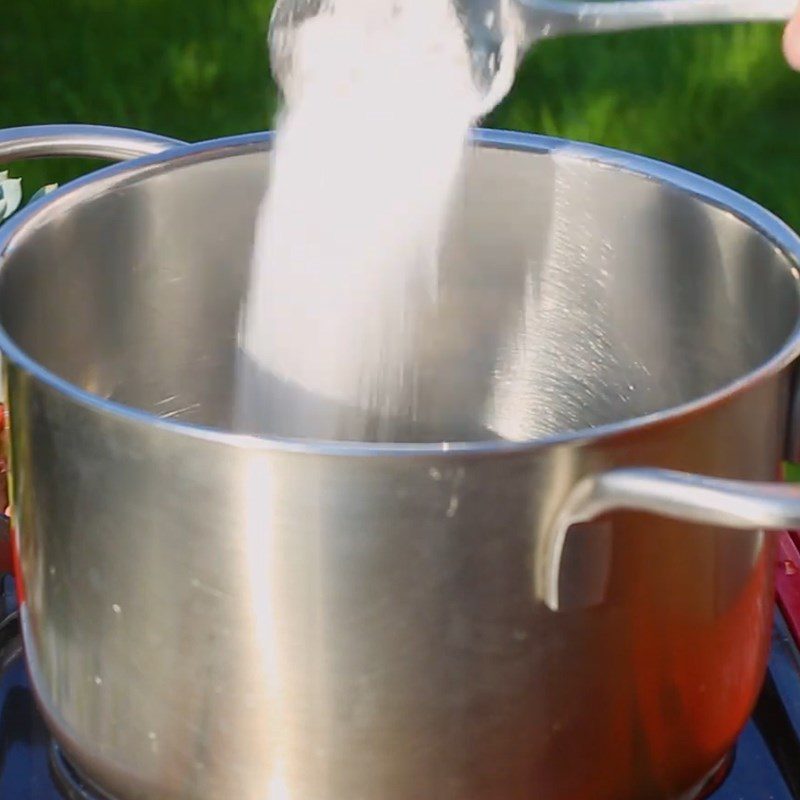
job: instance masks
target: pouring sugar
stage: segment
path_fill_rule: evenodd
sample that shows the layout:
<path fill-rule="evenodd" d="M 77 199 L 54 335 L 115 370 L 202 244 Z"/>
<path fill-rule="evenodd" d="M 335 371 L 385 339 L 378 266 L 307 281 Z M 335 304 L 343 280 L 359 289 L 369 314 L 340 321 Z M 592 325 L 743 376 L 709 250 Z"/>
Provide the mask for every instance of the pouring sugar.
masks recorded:
<path fill-rule="evenodd" d="M 282 81 L 285 98 L 271 160 L 270 185 L 259 214 L 249 292 L 241 323 L 237 426 L 247 432 L 290 437 L 381 440 L 394 437 L 393 419 L 414 419 L 415 391 L 413 356 L 421 315 L 436 302 L 438 244 L 461 165 L 467 136 L 480 104 L 464 30 L 450 0 L 340 0 L 297 25 L 292 43 L 291 68 Z"/>

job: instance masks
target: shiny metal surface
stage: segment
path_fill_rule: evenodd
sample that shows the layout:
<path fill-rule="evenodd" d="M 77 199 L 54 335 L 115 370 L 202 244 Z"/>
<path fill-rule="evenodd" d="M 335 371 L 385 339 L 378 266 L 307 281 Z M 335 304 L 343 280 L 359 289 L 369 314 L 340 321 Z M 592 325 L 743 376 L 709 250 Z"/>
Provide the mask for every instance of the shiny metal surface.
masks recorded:
<path fill-rule="evenodd" d="M 557 520 L 541 538 L 537 561 L 543 570 L 537 581 L 541 596 L 555 611 L 559 609 L 559 586 L 561 561 L 566 538 L 574 525 L 590 522 L 610 512 L 623 510 L 656 513 L 666 517 L 710 525 L 723 525 L 731 529 L 746 530 L 761 527 L 776 531 L 796 528 L 800 519 L 800 493 L 796 486 L 772 483 L 755 483 L 702 477 L 674 471 L 643 468 L 622 468 L 586 477 L 577 484 L 560 510 Z"/>
<path fill-rule="evenodd" d="M 794 0 L 613 0 L 609 2 L 577 2 L 573 0 L 516 0 L 530 41 L 566 34 L 597 33 L 676 25 L 743 22 L 754 21 L 788 21 L 797 8 Z"/>
<path fill-rule="evenodd" d="M 25 159 L 64 156 L 103 158 L 118 160 L 159 153 L 182 143 L 176 140 L 147 132 L 113 127 L 76 124 L 63 124 L 0 129 L 0 162 L 15 159 Z"/>
<path fill-rule="evenodd" d="M 186 147 L 109 168 L 67 186 L 22 212 L 0 231 L 0 332 L 11 433 L 13 508 L 23 574 L 25 650 L 36 692 L 63 749 L 93 781 L 122 800 L 283 800 L 424 799 L 663 800 L 686 793 L 721 760 L 749 715 L 764 673 L 772 618 L 772 539 L 760 529 L 798 519 L 796 494 L 706 482 L 689 474 L 753 483 L 774 480 L 786 442 L 793 368 L 800 349 L 799 239 L 770 215 L 732 192 L 670 167 L 612 151 L 522 135 L 478 133 L 444 251 L 440 307 L 429 321 L 417 355 L 420 418 L 397 421 L 398 443 L 265 440 L 230 431 L 237 322 L 257 210 L 267 172 L 266 137 L 249 137 Z M 562 512 L 577 519 L 560 549 L 556 602 L 547 605 L 548 554 Z"/>

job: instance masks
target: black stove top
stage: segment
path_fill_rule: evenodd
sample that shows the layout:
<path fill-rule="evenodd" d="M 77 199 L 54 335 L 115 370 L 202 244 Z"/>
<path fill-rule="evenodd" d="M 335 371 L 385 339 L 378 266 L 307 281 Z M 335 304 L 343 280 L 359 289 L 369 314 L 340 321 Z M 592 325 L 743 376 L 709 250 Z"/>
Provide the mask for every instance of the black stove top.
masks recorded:
<path fill-rule="evenodd" d="M 738 742 L 730 771 L 720 786 L 706 800 L 800 800 L 800 654 L 780 613 L 776 617 L 769 671 L 757 708 Z M 44 723 L 36 708 L 24 663 L 17 616 L 12 613 L 0 626 L 0 800 L 109 800 L 83 785 L 52 743 Z M 0 582 L 0 604 L 13 602 L 13 590 Z"/>

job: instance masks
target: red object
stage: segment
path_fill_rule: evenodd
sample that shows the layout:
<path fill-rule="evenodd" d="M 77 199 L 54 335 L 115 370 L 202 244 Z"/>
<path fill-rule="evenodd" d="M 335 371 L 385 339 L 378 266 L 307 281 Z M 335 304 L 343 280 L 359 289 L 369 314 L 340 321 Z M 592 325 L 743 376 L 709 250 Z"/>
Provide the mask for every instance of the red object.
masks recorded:
<path fill-rule="evenodd" d="M 5 456 L 5 414 L 4 405 L 0 402 L 0 514 L 9 515 L 7 487 L 7 468 Z M 8 539 L 0 536 L 0 572 L 10 572 L 14 564 L 14 555 L 12 551 L 12 542 L 13 534 L 9 531 Z"/>
<path fill-rule="evenodd" d="M 779 604 L 795 641 L 800 643 L 800 546 L 800 534 L 794 532 L 782 534 L 779 539 L 776 557 L 776 590 Z"/>
<path fill-rule="evenodd" d="M 10 543 L 11 555 L 17 598 L 20 605 L 24 604 L 26 596 L 20 562 L 18 537 L 12 523 L 10 526 Z"/>

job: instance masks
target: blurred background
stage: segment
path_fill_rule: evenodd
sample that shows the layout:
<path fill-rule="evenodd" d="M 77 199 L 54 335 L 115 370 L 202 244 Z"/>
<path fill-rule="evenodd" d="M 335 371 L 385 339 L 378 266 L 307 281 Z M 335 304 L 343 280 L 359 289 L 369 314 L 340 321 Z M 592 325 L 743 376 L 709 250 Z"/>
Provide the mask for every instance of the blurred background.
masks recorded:
<path fill-rule="evenodd" d="M 741 26 L 650 31 L 543 43 L 527 58 L 512 95 L 486 123 L 490 126 L 535 131 L 613 146 L 676 163 L 725 183 L 763 203 L 800 229 L 800 76 L 791 72 L 782 60 L 778 25 Z M 90 122 L 142 128 L 188 140 L 199 140 L 271 127 L 277 96 L 269 75 L 265 37 L 272 0 L 21 0 L 4 3 L 0 17 L 0 127 L 50 122 Z M 18 168 L 30 190 L 48 182 L 63 181 L 88 167 L 87 163 L 38 163 Z"/>

